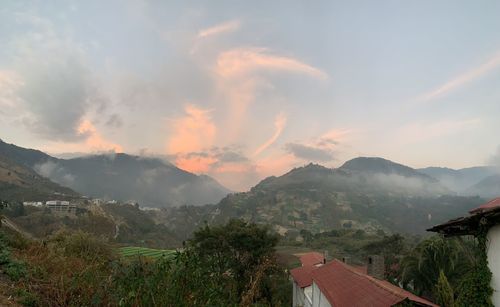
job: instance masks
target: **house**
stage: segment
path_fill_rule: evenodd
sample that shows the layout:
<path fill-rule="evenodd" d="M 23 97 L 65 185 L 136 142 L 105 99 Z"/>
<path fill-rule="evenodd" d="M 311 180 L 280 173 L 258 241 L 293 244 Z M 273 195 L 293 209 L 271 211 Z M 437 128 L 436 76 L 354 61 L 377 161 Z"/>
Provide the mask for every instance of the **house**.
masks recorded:
<path fill-rule="evenodd" d="M 487 230 L 487 254 L 488 266 L 492 274 L 491 286 L 494 290 L 492 298 L 492 301 L 495 306 L 500 306 L 500 197 L 492 200 L 470 211 L 468 216 L 460 217 L 439 225 L 433 227 L 427 230 L 449 236 L 454 236 L 469 235 L 478 236 L 482 230 Z"/>
<path fill-rule="evenodd" d="M 342 261 L 335 259 L 324 264 L 314 265 L 307 264 L 291 270 L 291 274 L 293 281 L 293 307 L 343 307 L 370 306 L 374 307 L 391 306 L 396 306 L 400 304 L 408 304 L 416 306 L 438 306 L 431 302 L 417 296 L 388 282 L 370 275 L 369 273 L 379 274 L 384 265 L 383 258 L 379 256 L 370 256 L 366 267 L 360 267 L 352 266 Z"/>

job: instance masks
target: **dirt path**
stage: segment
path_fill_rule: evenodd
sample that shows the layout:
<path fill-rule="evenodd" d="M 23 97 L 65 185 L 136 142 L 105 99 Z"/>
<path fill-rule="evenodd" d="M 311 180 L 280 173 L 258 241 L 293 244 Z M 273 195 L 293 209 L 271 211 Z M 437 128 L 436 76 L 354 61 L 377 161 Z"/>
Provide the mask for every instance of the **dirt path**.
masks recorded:
<path fill-rule="evenodd" d="M 27 238 L 31 239 L 35 239 L 32 235 L 25 231 L 21 229 L 14 223 L 12 221 L 5 217 L 3 217 L 1 221 L 2 227 L 6 227 L 17 232 L 21 234 Z"/>

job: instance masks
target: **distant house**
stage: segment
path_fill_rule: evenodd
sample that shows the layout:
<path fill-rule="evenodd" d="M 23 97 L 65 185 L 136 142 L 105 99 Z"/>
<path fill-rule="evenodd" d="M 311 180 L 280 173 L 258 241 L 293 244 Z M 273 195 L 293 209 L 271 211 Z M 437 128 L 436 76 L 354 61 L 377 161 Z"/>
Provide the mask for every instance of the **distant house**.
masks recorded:
<path fill-rule="evenodd" d="M 367 267 L 355 267 L 336 259 L 324 264 L 315 263 L 317 264 L 303 263 L 302 267 L 296 268 L 291 270 L 291 274 L 293 281 L 293 307 L 339 307 L 364 306 L 381 307 L 396 306 L 402 304 L 409 304 L 417 306 L 438 306 L 431 302 L 417 296 L 388 282 L 370 275 L 367 273 L 371 272 L 376 274 L 380 274 L 380 267 L 384 265 L 383 258 L 373 257 L 369 257 Z M 315 258 L 317 255 L 306 256 L 305 259 Z M 301 259 L 307 255 L 303 255 Z"/>
<path fill-rule="evenodd" d="M 51 212 L 57 213 L 72 214 L 76 214 L 76 212 L 77 208 L 75 204 L 70 204 L 70 202 L 68 201 L 52 200 L 54 201 L 47 201 L 45 205 L 46 205 L 47 208 L 51 210 Z"/>
<path fill-rule="evenodd" d="M 448 236 L 472 235 L 477 236 L 481 229 L 487 229 L 488 248 L 487 253 L 488 266 L 492 274 L 491 286 L 494 290 L 492 298 L 492 301 L 495 306 L 500 306 L 500 197 L 492 200 L 470 211 L 468 216 L 453 219 L 445 223 L 435 226 L 427 231 L 436 232 Z"/>

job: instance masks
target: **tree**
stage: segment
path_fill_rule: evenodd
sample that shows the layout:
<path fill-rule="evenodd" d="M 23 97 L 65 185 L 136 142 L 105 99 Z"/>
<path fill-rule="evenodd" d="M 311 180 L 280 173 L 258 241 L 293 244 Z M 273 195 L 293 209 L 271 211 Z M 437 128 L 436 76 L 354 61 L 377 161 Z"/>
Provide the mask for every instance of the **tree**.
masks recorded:
<path fill-rule="evenodd" d="M 200 261 L 203 266 L 209 267 L 212 274 L 230 276 L 235 280 L 235 288 L 237 297 L 242 297 L 259 268 L 263 268 L 263 264 L 270 261 L 274 263 L 274 248 L 278 241 L 278 236 L 270 233 L 268 227 L 246 222 L 241 220 L 231 220 L 226 225 L 220 226 L 206 226 L 195 232 L 192 239 L 188 242 L 188 246 Z M 275 267 L 274 265 L 267 265 L 268 268 Z"/>
<path fill-rule="evenodd" d="M 445 239 L 439 236 L 435 236 L 423 241 L 414 248 L 411 253 L 402 259 L 399 280 L 405 288 L 412 290 L 418 295 L 429 297 L 434 297 L 434 288 L 438 281 L 440 272 L 442 271 L 450 283 L 452 287 L 457 288 L 461 279 L 474 265 L 474 254 L 477 247 L 473 241 L 469 240 L 461 240 L 456 238 L 450 239 Z"/>
<path fill-rule="evenodd" d="M 439 274 L 438 283 L 436 284 L 435 291 L 435 295 L 436 301 L 440 306 L 445 307 L 453 307 L 455 306 L 454 299 L 454 294 L 453 290 L 446 277 L 443 271 L 441 270 Z"/>

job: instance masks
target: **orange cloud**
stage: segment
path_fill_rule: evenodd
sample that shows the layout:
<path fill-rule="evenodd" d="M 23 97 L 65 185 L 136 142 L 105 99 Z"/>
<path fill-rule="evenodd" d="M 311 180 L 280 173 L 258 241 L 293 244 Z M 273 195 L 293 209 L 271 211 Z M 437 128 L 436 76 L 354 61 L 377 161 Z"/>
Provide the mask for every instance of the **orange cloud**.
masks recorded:
<path fill-rule="evenodd" d="M 275 143 L 277 139 L 278 139 L 286 125 L 286 116 L 282 113 L 280 113 L 276 116 L 274 124 L 275 128 L 275 131 L 271 138 L 267 140 L 267 141 L 257 148 L 254 154 L 254 155 L 258 155 L 268 148 L 270 146 Z"/>
<path fill-rule="evenodd" d="M 212 121 L 209 110 L 205 110 L 193 105 L 187 105 L 185 108 L 185 116 L 174 120 L 172 123 L 172 136 L 171 136 L 167 146 L 167 151 L 172 154 L 194 152 L 211 146 L 215 138 L 217 130 L 215 125 Z"/>
<path fill-rule="evenodd" d="M 218 161 L 214 157 L 186 156 L 179 156 L 175 162 L 176 166 L 184 170 L 195 173 L 209 173 L 213 164 Z"/>
<path fill-rule="evenodd" d="M 106 151 L 123 152 L 123 149 L 121 145 L 113 143 L 103 138 L 101 134 L 99 133 L 95 127 L 89 120 L 85 119 L 81 123 L 78 128 L 78 132 L 82 135 L 86 135 L 87 137 L 85 141 L 86 151 Z"/>

